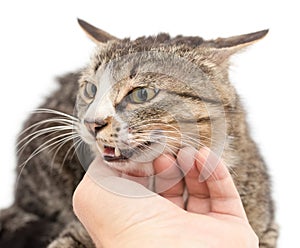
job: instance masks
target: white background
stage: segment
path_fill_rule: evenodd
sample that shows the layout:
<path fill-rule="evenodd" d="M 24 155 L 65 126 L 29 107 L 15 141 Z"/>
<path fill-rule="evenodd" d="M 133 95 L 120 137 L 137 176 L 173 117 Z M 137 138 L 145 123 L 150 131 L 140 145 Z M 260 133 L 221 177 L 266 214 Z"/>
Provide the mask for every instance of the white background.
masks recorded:
<path fill-rule="evenodd" d="M 87 1 L 17 1 L 12 0 L 0 2 L 0 117 L 0 148 L 1 154 L 0 171 L 0 208 L 6 207 L 12 203 L 13 186 L 15 177 L 14 171 L 15 163 L 14 147 L 16 136 L 29 112 L 33 109 L 55 88 L 54 77 L 81 67 L 87 62 L 94 45 L 86 37 L 76 23 L 77 16 L 84 19 L 120 38 L 156 34 L 162 31 L 168 32 L 172 35 L 198 35 L 208 39 L 223 36 L 223 37 L 251 32 L 269 28 L 270 32 L 266 38 L 233 59 L 234 65 L 231 69 L 231 78 L 243 99 L 248 112 L 248 118 L 252 128 L 252 134 L 258 143 L 267 162 L 273 179 L 273 192 L 277 207 L 277 218 L 281 228 L 279 247 L 298 247 L 300 214 L 299 193 L 300 186 L 298 153 L 299 131 L 300 124 L 299 117 L 300 98 L 299 93 L 299 50 L 300 39 L 299 30 L 299 8 L 296 1 L 187 1 L 156 1 Z"/>

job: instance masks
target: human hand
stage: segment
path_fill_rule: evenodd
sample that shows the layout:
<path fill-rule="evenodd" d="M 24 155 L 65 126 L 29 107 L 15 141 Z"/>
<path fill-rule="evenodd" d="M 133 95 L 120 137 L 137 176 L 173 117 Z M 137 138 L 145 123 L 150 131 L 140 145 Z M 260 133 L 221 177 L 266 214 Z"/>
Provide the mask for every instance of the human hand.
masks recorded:
<path fill-rule="evenodd" d="M 74 211 L 93 239 L 97 247 L 154 247 L 193 247 L 258 247 L 258 239 L 248 222 L 240 197 L 226 166 L 214 156 L 208 156 L 217 163 L 216 170 L 204 181 L 199 181 L 199 177 L 204 167 L 209 151 L 204 149 L 198 152 L 189 148 L 184 148 L 178 153 L 177 162 L 182 170 L 187 172 L 183 180 L 176 183 L 170 188 L 158 194 L 154 194 L 150 197 L 127 197 L 113 193 L 97 185 L 87 173 L 75 191 L 73 199 Z M 162 155 L 153 162 L 155 172 L 160 173 L 168 168 L 168 179 L 176 178 L 179 172 L 175 159 L 171 156 Z M 122 178 L 114 178 L 121 188 L 126 187 L 133 188 L 138 192 L 148 195 L 152 193 L 139 184 Z M 89 169 L 98 168 L 101 160 L 93 161 Z M 184 186 L 188 192 L 186 208 L 183 200 Z M 162 179 L 157 181 L 156 188 L 160 188 L 163 183 Z"/>

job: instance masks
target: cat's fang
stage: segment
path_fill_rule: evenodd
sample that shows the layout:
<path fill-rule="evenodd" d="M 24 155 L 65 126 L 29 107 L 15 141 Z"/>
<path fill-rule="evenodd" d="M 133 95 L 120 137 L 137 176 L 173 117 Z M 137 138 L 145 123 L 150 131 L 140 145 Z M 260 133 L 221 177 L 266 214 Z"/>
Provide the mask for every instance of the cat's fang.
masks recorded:
<path fill-rule="evenodd" d="M 115 156 L 119 157 L 121 154 L 120 150 L 116 147 L 115 147 L 114 151 L 115 149 L 114 153 L 115 151 Z"/>

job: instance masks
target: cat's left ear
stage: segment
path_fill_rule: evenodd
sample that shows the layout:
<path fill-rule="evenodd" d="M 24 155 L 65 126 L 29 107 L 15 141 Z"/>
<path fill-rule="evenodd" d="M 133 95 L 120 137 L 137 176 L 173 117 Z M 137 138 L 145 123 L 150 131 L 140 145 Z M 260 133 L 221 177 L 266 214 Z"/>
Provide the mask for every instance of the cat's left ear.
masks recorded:
<path fill-rule="evenodd" d="M 105 43 L 109 41 L 110 40 L 117 40 L 119 39 L 102 30 L 78 18 L 78 22 L 81 27 L 86 33 L 90 39 L 96 43 Z"/>
<path fill-rule="evenodd" d="M 208 42 L 209 46 L 210 47 L 211 47 L 212 56 L 216 62 L 221 63 L 227 59 L 232 55 L 251 45 L 260 40 L 266 36 L 268 32 L 268 30 L 263 30 L 257 32 L 226 38 L 219 38 L 215 40 L 211 41 Z"/>

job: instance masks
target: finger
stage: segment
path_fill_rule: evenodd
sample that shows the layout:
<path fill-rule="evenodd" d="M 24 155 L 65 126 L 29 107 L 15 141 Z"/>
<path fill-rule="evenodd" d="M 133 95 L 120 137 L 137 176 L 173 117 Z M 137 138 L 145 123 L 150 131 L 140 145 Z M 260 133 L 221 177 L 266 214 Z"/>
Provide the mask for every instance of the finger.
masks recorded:
<path fill-rule="evenodd" d="M 187 189 L 188 197 L 186 207 L 187 211 L 201 214 L 205 214 L 209 212 L 211 208 L 210 205 L 210 201 L 209 192 L 207 186 L 205 182 L 199 182 L 199 175 L 200 173 L 198 169 L 195 164 L 195 157 L 197 152 L 194 148 L 190 147 L 185 147 L 179 151 L 177 158 L 178 163 L 181 167 L 185 174 L 185 184 Z"/>
<path fill-rule="evenodd" d="M 132 181 L 136 182 L 142 185 L 147 188 L 150 188 L 151 186 L 151 176 L 149 176 L 143 171 L 135 170 L 131 170 L 133 171 L 123 172 L 121 176 L 122 177 Z M 143 164 L 143 167 L 147 167 L 147 166 L 151 168 L 152 167 L 152 163 L 148 163 L 150 164 Z"/>
<path fill-rule="evenodd" d="M 205 176 L 206 178 L 205 180 L 210 198 L 211 204 L 211 211 L 215 213 L 222 214 L 226 214 L 235 216 L 247 219 L 246 214 L 244 209 L 238 192 L 235 186 L 232 178 L 228 170 L 223 161 L 222 161 L 212 152 L 207 149 L 202 149 L 195 155 L 196 161 L 196 166 L 200 173 L 206 172 Z M 207 171 L 212 173 L 207 177 Z"/>
<path fill-rule="evenodd" d="M 104 245 L 112 240 L 123 231 L 146 220 L 154 218 L 162 212 L 168 213 L 170 208 L 174 208 L 173 204 L 156 194 L 148 190 L 140 184 L 112 175 L 108 175 L 101 170 L 103 166 L 101 159 L 96 159 L 90 166 L 88 171 L 76 189 L 73 196 L 73 205 L 74 211 L 79 219 L 83 224 L 97 245 L 101 243 Z"/>
<path fill-rule="evenodd" d="M 161 156 L 154 160 L 153 164 L 155 173 L 155 192 L 159 193 L 162 196 L 171 201 L 177 205 L 182 208 L 184 207 L 183 194 L 184 190 L 184 186 L 183 177 L 181 172 L 177 165 L 176 160 L 173 156 L 166 154 L 161 155 Z"/>

